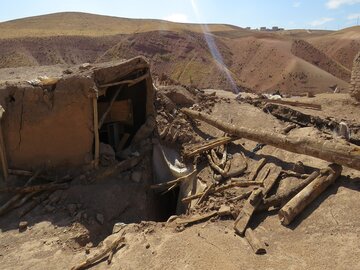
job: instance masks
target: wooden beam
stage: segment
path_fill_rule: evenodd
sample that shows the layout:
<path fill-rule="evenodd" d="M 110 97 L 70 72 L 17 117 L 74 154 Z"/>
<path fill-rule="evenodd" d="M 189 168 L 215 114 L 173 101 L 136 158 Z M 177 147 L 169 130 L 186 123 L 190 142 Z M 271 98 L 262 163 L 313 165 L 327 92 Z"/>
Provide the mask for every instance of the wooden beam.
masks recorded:
<path fill-rule="evenodd" d="M 8 170 L 8 164 L 7 160 L 5 144 L 3 138 L 2 121 L 3 115 L 5 112 L 4 108 L 0 105 L 0 150 L 1 162 L 4 179 L 7 183 L 9 173 Z"/>
<path fill-rule="evenodd" d="M 265 245 L 262 243 L 260 241 L 256 236 L 251 228 L 247 228 L 245 234 L 245 236 L 248 242 L 253 250 L 255 254 L 266 254 L 266 252 Z"/>
<path fill-rule="evenodd" d="M 262 98 L 258 99 L 253 99 L 251 100 L 259 101 L 267 103 L 278 104 L 294 106 L 299 107 L 303 107 L 309 109 L 317 110 L 321 110 L 322 108 L 323 107 L 319 104 L 309 103 L 293 101 L 283 100 L 279 100 L 265 99 Z"/>
<path fill-rule="evenodd" d="M 185 146 L 182 152 L 182 155 L 186 158 L 190 158 L 194 156 L 202 153 L 214 148 L 228 143 L 239 139 L 238 137 L 232 137 L 224 136 L 226 137 L 222 137 L 213 139 L 203 142 L 187 146 Z"/>
<path fill-rule="evenodd" d="M 99 164 L 99 158 L 100 144 L 99 137 L 98 118 L 98 109 L 97 98 L 95 97 L 93 97 L 93 112 L 94 138 L 95 142 L 94 157 L 94 164 L 95 168 L 97 168 Z"/>
<path fill-rule="evenodd" d="M 232 124 L 225 123 L 222 121 L 200 112 L 184 108 L 180 110 L 191 118 L 201 120 L 229 134 L 273 146 L 282 149 L 295 153 L 302 154 L 325 160 L 329 162 L 339 164 L 353 169 L 360 170 L 360 147 L 341 140 L 317 138 L 313 136 L 290 136 L 264 130 L 252 129 L 244 127 L 238 127 Z"/>
<path fill-rule="evenodd" d="M 123 86 L 120 86 L 116 91 L 110 102 L 110 103 L 107 109 L 102 116 L 100 120 L 98 125 L 98 129 L 102 129 L 101 128 L 108 114 L 111 110 L 113 104 L 123 88 Z"/>
<path fill-rule="evenodd" d="M 149 72 L 147 72 L 147 73 L 135 79 L 129 80 L 125 80 L 117 82 L 110 83 L 97 86 L 100 88 L 105 88 L 113 86 L 120 85 L 128 84 L 129 86 L 129 87 L 134 85 L 144 80 L 148 77 L 149 77 Z"/>
<path fill-rule="evenodd" d="M 296 195 L 286 204 L 281 208 L 278 215 L 282 225 L 289 225 L 297 215 L 299 215 L 303 210 L 308 205 L 316 198 L 330 185 L 340 176 L 342 171 L 342 166 L 333 164 L 331 166 L 333 170 L 326 176 L 321 176 L 317 178 L 309 184 Z"/>

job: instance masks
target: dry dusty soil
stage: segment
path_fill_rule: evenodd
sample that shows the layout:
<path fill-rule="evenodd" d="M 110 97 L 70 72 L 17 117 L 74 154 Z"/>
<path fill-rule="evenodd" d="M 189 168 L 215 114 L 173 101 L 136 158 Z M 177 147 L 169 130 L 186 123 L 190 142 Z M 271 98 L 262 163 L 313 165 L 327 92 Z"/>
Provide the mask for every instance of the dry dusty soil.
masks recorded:
<path fill-rule="evenodd" d="M 109 266 L 105 260 L 95 265 L 92 269 L 272 269 L 360 269 L 360 172 L 344 168 L 341 178 L 312 203 L 288 228 L 280 224 L 276 211 L 257 213 L 249 226 L 255 228 L 260 239 L 267 243 L 267 255 L 255 255 L 245 239 L 240 237 L 233 232 L 233 219 L 216 219 L 190 226 L 179 232 L 172 224 L 152 221 L 137 223 L 125 235 L 126 245 L 115 253 L 112 262 Z M 119 204 L 107 205 L 109 213 L 114 208 L 120 211 L 111 220 L 107 218 L 110 214 L 101 208 L 112 192 L 97 195 L 88 211 L 90 216 L 100 210 L 105 217 L 105 223 L 101 225 L 101 218 L 94 218 L 91 227 L 69 215 L 67 211 L 46 209 L 41 205 L 20 219 L 15 211 L 0 218 L 0 261 L 1 269 L 69 269 L 87 257 L 86 250 L 92 254 L 96 251 L 96 247 L 109 234 L 114 223 L 126 220 L 135 222 L 137 218 L 130 215 L 121 220 L 122 213 L 119 209 L 124 208 L 125 198 L 118 198 Z M 231 121 L 235 124 L 272 131 L 280 131 L 286 125 L 272 116 L 253 106 L 245 103 L 239 104 L 232 93 L 218 91 L 217 95 L 229 98 L 229 102 L 222 101 L 216 104 L 212 111 L 212 115 L 227 122 Z M 339 120 L 343 119 L 353 123 L 360 123 L 360 108 L 345 94 L 327 94 L 304 100 L 308 102 L 322 103 L 323 111 L 308 111 L 323 117 L 330 115 Z M 255 159 L 266 157 L 285 168 L 298 161 L 302 161 L 306 166 L 323 169 L 328 163 L 317 159 L 291 153 L 268 146 L 256 152 Z M 290 131 L 304 136 L 317 136 L 317 131 L 311 127 L 297 129 Z M 199 128 L 203 133 L 215 136 L 222 135 L 222 132 L 202 123 Z M 257 143 L 241 139 L 234 144 L 244 147 L 245 154 L 254 147 Z M 18 225 L 22 219 L 29 222 L 27 230 L 19 232 Z M 94 194 L 101 188 L 88 185 L 83 188 Z M 66 201 L 62 196 L 77 196 L 66 191 L 55 193 Z M 87 202 L 83 201 L 81 205 L 75 207 L 84 208 Z M 83 193 L 77 188 L 79 200 Z M 133 202 L 130 195 L 126 200 Z M 116 181 L 130 181 L 126 178 Z M 149 215 L 148 219 L 154 218 L 155 215 Z"/>

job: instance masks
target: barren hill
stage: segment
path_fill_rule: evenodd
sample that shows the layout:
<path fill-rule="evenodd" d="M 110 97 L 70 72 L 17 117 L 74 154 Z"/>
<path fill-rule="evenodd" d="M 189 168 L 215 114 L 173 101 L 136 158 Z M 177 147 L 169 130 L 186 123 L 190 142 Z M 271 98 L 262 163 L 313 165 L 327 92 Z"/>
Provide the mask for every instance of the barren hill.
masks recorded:
<path fill-rule="evenodd" d="M 192 84 L 201 88 L 220 88 L 229 90 L 249 88 L 258 92 L 281 90 L 285 92 L 297 93 L 309 91 L 318 92 L 332 91 L 328 87 L 335 84 L 347 90 L 352 59 L 360 48 L 360 27 L 354 27 L 335 32 L 327 31 L 296 30 L 273 32 L 263 32 L 244 29 L 229 25 L 215 25 L 185 24 L 157 20 L 129 19 L 81 13 L 57 13 L 0 23 L 0 67 L 9 67 L 58 64 L 73 64 L 83 62 L 98 62 L 143 55 L 150 59 L 154 75 L 161 79 L 170 79 L 185 84 Z"/>

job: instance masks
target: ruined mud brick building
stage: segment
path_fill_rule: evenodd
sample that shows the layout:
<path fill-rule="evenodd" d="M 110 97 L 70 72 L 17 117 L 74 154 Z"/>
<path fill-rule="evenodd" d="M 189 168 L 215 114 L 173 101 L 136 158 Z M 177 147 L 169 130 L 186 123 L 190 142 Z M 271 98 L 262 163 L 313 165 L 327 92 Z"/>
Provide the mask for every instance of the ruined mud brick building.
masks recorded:
<path fill-rule="evenodd" d="M 354 60 L 352 73 L 351 80 L 350 92 L 353 97 L 358 101 L 360 101 L 360 51 L 356 56 Z"/>
<path fill-rule="evenodd" d="M 9 168 L 29 170 L 34 170 L 40 167 L 53 169 L 68 168 L 96 164 L 99 159 L 99 146 L 100 142 L 111 145 L 115 152 L 119 152 L 135 141 L 139 141 L 146 132 L 149 122 L 154 122 L 154 113 L 153 100 L 154 92 L 148 63 L 143 57 L 137 57 L 126 61 L 77 66 L 63 71 L 63 69 L 51 72 L 50 66 L 40 74 L 41 67 L 24 68 L 23 74 L 14 74 L 13 70 L 5 80 L 0 82 L 0 104 L 5 110 L 2 119 L 3 147 Z M 25 74 L 26 79 L 19 78 Z M 37 77 L 45 74 L 45 78 Z"/>

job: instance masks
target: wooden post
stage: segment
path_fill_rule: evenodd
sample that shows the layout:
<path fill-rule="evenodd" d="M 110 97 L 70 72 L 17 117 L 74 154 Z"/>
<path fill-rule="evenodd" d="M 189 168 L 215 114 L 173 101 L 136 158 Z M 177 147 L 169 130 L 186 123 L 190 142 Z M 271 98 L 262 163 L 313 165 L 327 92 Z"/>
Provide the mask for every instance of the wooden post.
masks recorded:
<path fill-rule="evenodd" d="M 234 229 L 239 235 L 243 236 L 247 228 L 249 222 L 252 216 L 256 209 L 262 201 L 263 197 L 264 198 L 274 185 L 279 176 L 281 172 L 281 167 L 275 165 L 271 163 L 269 163 L 259 172 L 266 171 L 266 177 L 263 183 L 264 187 L 254 190 L 248 199 L 245 203 L 243 207 L 235 221 L 234 225 Z"/>
<path fill-rule="evenodd" d="M 302 190 L 286 204 L 281 208 L 278 215 L 279 215 L 280 220 L 283 225 L 289 225 L 296 216 L 302 212 L 304 208 L 308 205 L 316 198 L 331 184 L 339 177 L 342 171 L 342 166 L 334 164 L 330 166 L 333 170 L 327 175 L 319 177 L 314 180 Z"/>
<path fill-rule="evenodd" d="M 266 254 L 266 251 L 265 246 L 256 236 L 251 228 L 247 228 L 245 232 L 245 236 L 248 242 L 252 248 L 255 254 Z"/>
<path fill-rule="evenodd" d="M 93 97 L 93 115 L 94 135 L 95 143 L 94 160 L 94 164 L 95 168 L 97 168 L 99 163 L 99 144 L 100 144 L 99 140 L 99 136 L 98 119 L 98 112 L 97 97 Z"/>
<path fill-rule="evenodd" d="M 0 107 L 0 147 L 1 163 L 3 172 L 4 180 L 7 181 L 8 179 L 8 164 L 6 154 L 5 146 L 3 138 L 2 123 L 2 118 L 3 114 L 5 111 L 1 105 Z"/>
<path fill-rule="evenodd" d="M 335 140 L 327 140 L 310 136 L 298 137 L 300 136 L 289 136 L 264 130 L 252 129 L 244 127 L 239 127 L 232 124 L 225 123 L 206 114 L 185 108 L 180 111 L 194 119 L 201 120 L 229 134 L 269 145 L 295 153 L 307 155 L 352 168 L 360 171 L 360 147 L 345 141 Z"/>
<path fill-rule="evenodd" d="M 99 130 L 102 126 L 106 118 L 106 117 L 111 110 L 113 104 L 120 93 L 123 87 L 124 86 L 120 86 L 115 93 L 111 100 L 109 105 L 107 109 L 102 116 L 98 124 L 98 128 Z"/>

